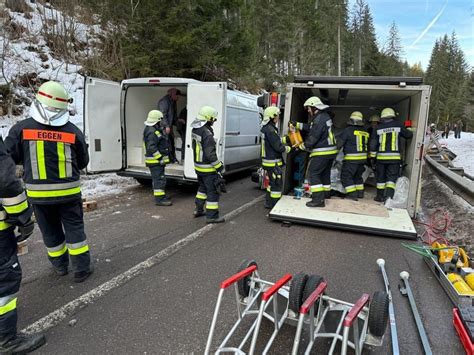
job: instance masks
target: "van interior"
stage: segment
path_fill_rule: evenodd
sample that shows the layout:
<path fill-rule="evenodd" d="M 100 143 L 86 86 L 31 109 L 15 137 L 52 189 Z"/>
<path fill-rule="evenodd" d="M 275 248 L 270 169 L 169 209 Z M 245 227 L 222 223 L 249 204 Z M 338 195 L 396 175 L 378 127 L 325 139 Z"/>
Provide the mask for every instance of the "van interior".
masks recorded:
<path fill-rule="evenodd" d="M 123 97 L 125 110 L 124 113 L 124 119 L 126 147 L 126 165 L 128 170 L 137 171 L 147 171 L 144 160 L 143 141 L 143 136 L 144 122 L 149 111 L 158 108 L 158 101 L 166 95 L 169 89 L 174 88 L 178 89 L 184 95 L 178 96 L 177 107 L 177 112 L 178 118 L 187 104 L 187 97 L 185 96 L 187 92 L 187 85 L 166 85 L 134 84 L 128 85 L 124 96 Z M 178 163 L 167 165 L 166 170 L 168 175 L 183 176 L 183 164 L 184 158 L 182 154 L 182 145 L 183 137 L 181 137 L 182 130 L 178 130 L 176 124 L 173 128 L 174 146 Z M 188 118 L 185 114 L 184 118 Z"/>
<path fill-rule="evenodd" d="M 363 113 L 367 128 L 370 124 L 368 121 L 369 117 L 375 114 L 379 114 L 384 107 L 392 107 L 398 114 L 397 119 L 401 121 L 411 120 L 413 127 L 417 127 L 422 90 L 398 90 L 370 89 L 366 88 L 360 89 L 345 89 L 339 88 L 293 87 L 291 103 L 291 107 L 284 107 L 291 112 L 289 116 L 292 121 L 308 122 L 308 115 L 303 106 L 306 99 L 311 96 L 318 96 L 326 104 L 330 106 L 330 110 L 334 114 L 333 123 L 336 137 L 347 125 L 350 115 L 354 111 L 359 111 Z M 295 187 L 301 186 L 304 180 L 308 162 L 307 155 L 296 150 L 291 152 L 288 157 L 284 190 L 284 194 L 292 194 Z M 402 157 L 404 164 L 403 174 L 410 179 L 415 147 L 414 140 L 408 140 L 405 144 L 402 139 Z M 364 200 L 371 201 L 375 195 L 375 181 L 372 173 L 366 181 L 366 192 Z M 304 140 L 304 133 L 301 132 Z"/>

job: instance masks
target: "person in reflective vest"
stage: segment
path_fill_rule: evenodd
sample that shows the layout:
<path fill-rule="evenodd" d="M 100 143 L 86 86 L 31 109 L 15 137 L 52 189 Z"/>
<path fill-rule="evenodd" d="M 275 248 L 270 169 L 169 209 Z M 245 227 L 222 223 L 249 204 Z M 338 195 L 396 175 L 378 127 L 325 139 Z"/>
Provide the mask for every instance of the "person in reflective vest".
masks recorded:
<path fill-rule="evenodd" d="M 57 82 L 50 81 L 41 85 L 30 109 L 30 117 L 13 125 L 5 142 L 7 148 L 15 162 L 24 166 L 24 178 L 28 200 L 33 206 L 34 212 L 46 246 L 48 257 L 58 275 L 67 275 L 70 258 L 75 282 L 81 282 L 88 278 L 92 272 L 89 248 L 84 230 L 83 214 L 80 181 L 80 170 L 85 168 L 90 160 L 84 135 L 69 119 L 68 103 L 72 102 L 63 86 Z"/>
<path fill-rule="evenodd" d="M 145 162 L 150 171 L 152 177 L 155 205 L 162 206 L 171 206 L 172 204 L 169 198 L 166 197 L 165 190 L 166 183 L 165 170 L 166 164 L 170 163 L 169 153 L 170 151 L 169 136 L 163 133 L 163 128 L 159 126 L 164 115 L 158 110 L 151 110 L 148 114 L 143 135 L 143 141 L 145 153 Z"/>
<path fill-rule="evenodd" d="M 378 202 L 383 202 L 388 198 L 393 198 L 395 190 L 396 182 L 399 176 L 401 160 L 400 147 L 400 138 L 410 139 L 414 135 L 410 130 L 404 127 L 401 122 L 395 120 L 396 114 L 392 108 L 384 108 L 381 113 L 381 122 L 376 126 L 375 134 L 371 137 L 370 146 L 370 151 L 369 156 L 376 159 L 376 181 L 377 193 L 374 200 Z"/>
<path fill-rule="evenodd" d="M 309 207 L 325 207 L 325 198 L 330 198 L 331 185 L 330 174 L 333 162 L 338 152 L 335 138 L 332 128 L 333 124 L 332 119 L 327 110 L 329 106 L 322 103 L 318 97 L 314 96 L 305 101 L 304 106 L 310 116 L 311 120 L 310 125 L 302 125 L 298 128 L 309 131 L 305 140 L 298 148 L 310 152 L 310 161 L 308 170 L 312 196 L 312 200 L 305 204 Z"/>
<path fill-rule="evenodd" d="M 25 193 L 20 181 L 15 175 L 15 164 L 8 154 L 2 139 L 0 137 L 0 350 L 0 354 L 26 353 L 33 351 L 45 343 L 45 335 L 39 334 L 25 335 L 17 332 L 17 298 L 22 277 L 22 270 L 17 255 L 17 241 L 24 240 L 32 234 L 35 224 L 31 221 L 32 210 L 28 203 Z M 21 235 L 17 238 L 14 231 L 17 226 Z"/>
<path fill-rule="evenodd" d="M 367 162 L 367 158 L 369 139 L 369 134 L 364 127 L 363 116 L 361 112 L 356 111 L 351 114 L 348 125 L 337 138 L 337 145 L 338 149 L 342 149 L 344 153 L 344 158 L 341 171 L 341 182 L 346 192 L 346 196 L 351 199 L 356 200 L 364 197 L 364 184 L 362 176 Z"/>
<path fill-rule="evenodd" d="M 224 168 L 223 163 L 217 158 L 216 144 L 212 127 L 213 124 L 217 119 L 218 112 L 211 106 L 202 106 L 199 111 L 197 117 L 192 123 L 192 144 L 194 160 L 194 166 L 198 179 L 199 185 L 195 200 L 196 208 L 194 212 L 194 217 L 198 217 L 206 215 L 206 223 L 221 223 L 226 222 L 224 218 L 219 216 L 219 193 L 217 189 L 222 178 L 221 174 Z"/>
<path fill-rule="evenodd" d="M 279 107 L 270 106 L 265 109 L 261 126 L 261 149 L 262 167 L 268 175 L 269 179 L 269 185 L 266 192 L 266 197 L 264 205 L 265 208 L 272 209 L 281 197 L 282 193 L 282 173 L 283 159 L 282 154 L 290 152 L 291 148 L 287 145 L 288 137 L 280 137 L 278 126 L 280 111 Z"/>

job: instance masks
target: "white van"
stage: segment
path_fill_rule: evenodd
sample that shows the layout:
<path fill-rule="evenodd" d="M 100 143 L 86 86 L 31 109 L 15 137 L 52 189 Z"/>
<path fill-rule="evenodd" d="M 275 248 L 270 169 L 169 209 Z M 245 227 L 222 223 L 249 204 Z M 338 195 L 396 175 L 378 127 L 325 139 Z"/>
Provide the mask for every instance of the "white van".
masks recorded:
<path fill-rule="evenodd" d="M 180 96 L 177 105 L 177 114 L 187 107 L 186 137 L 181 137 L 174 130 L 176 154 L 180 163 L 167 165 L 165 172 L 168 178 L 193 181 L 197 179 L 194 168 L 191 138 L 191 124 L 201 106 L 207 105 L 215 107 L 218 112 L 218 121 L 213 125 L 218 156 L 224 164 L 226 174 L 254 167 L 260 163 L 259 149 L 260 137 L 260 114 L 256 96 L 228 89 L 226 82 L 201 82 L 196 80 L 183 78 L 141 78 L 124 80 L 120 83 L 89 77 L 85 77 L 84 117 L 84 132 L 89 146 L 90 160 L 87 171 L 92 173 L 117 171 L 119 175 L 134 177 L 140 182 L 151 178 L 149 171 L 144 162 L 143 139 L 144 122 L 149 111 L 157 108 L 157 104 L 170 88 L 177 88 L 186 96 Z M 181 139 L 185 139 L 185 152 L 183 161 L 181 149 Z"/>
<path fill-rule="evenodd" d="M 307 115 L 302 104 L 311 96 L 317 96 L 330 106 L 335 116 L 333 120 L 336 135 L 345 128 L 351 112 L 360 110 L 367 119 L 373 114 L 380 113 L 384 107 L 393 107 L 398 114 L 397 119 L 404 121 L 410 120 L 415 130 L 413 139 L 407 140 L 402 155 L 404 165 L 403 173 L 409 180 L 408 204 L 406 208 L 385 208 L 382 204 L 374 202 L 375 188 L 370 186 L 370 181 L 366 183 L 366 194 L 363 200 L 353 201 L 336 198 L 327 201 L 325 208 L 310 208 L 305 206 L 307 199 L 295 199 L 292 192 L 297 185 L 294 179 L 295 167 L 295 157 L 300 153 L 292 151 L 287 157 L 284 185 L 284 195 L 270 213 L 270 217 L 276 220 L 336 228 L 406 238 L 416 238 L 416 232 L 411 219 L 415 217 L 420 207 L 421 176 L 423 145 L 429 112 L 430 86 L 422 85 L 422 78 L 394 77 L 320 77 L 303 76 L 295 78 L 295 83 L 287 85 L 282 130 L 286 135 L 289 120 L 307 122 Z"/>

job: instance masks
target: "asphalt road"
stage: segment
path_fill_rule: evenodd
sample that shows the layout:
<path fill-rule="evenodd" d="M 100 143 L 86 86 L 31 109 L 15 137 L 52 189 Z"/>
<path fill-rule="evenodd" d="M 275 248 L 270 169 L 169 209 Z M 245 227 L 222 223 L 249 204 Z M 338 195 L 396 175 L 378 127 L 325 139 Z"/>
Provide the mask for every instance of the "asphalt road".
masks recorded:
<path fill-rule="evenodd" d="M 189 235 L 196 235 L 192 242 L 157 259 L 154 264 L 102 295 L 67 312 L 59 323 L 46 330 L 47 344 L 36 353 L 53 354 L 76 354 L 203 353 L 220 282 L 234 273 L 243 259 L 250 258 L 257 260 L 261 276 L 266 280 L 274 281 L 286 273 L 308 272 L 324 276 L 328 282 L 328 295 L 353 303 L 365 292 L 370 294 L 383 288 L 383 281 L 376 263 L 377 258 L 384 258 L 393 291 L 401 354 L 421 354 L 422 350 L 407 298 L 401 296 L 397 288 L 400 271 L 410 272 L 412 288 L 433 349 L 434 354 L 463 354 L 462 348 L 452 325 L 452 305 L 420 257 L 404 249 L 399 240 L 297 225 L 286 227 L 269 219 L 261 201 L 252 205 L 225 223 L 197 235 L 196 231 L 205 225 L 204 220 L 191 218 L 195 187 L 173 186 L 169 190 L 175 204 L 171 208 L 156 207 L 152 204 L 151 191 L 144 187 L 133 188 L 121 195 L 100 202 L 98 210 L 86 214 L 87 231 L 96 269 L 93 276 L 83 284 L 73 284 L 72 276 L 56 277 L 50 268 L 40 237 L 36 231 L 29 245 L 29 253 L 21 258 L 24 274 L 24 280 L 19 301 L 19 329 L 24 328 L 115 277 L 126 274 L 129 269 Z M 246 175 L 241 175 L 228 184 L 229 193 L 223 196 L 221 204 L 224 215 L 262 195 Z M 220 341 L 237 317 L 230 292 L 224 302 L 215 337 Z M 289 353 L 294 335 L 294 327 L 284 326 L 270 353 Z M 390 338 L 388 328 L 383 347 L 369 351 L 378 354 L 390 353 Z M 260 350 L 272 326 L 264 323 L 258 346 Z M 323 341 L 320 350 L 326 349 Z"/>

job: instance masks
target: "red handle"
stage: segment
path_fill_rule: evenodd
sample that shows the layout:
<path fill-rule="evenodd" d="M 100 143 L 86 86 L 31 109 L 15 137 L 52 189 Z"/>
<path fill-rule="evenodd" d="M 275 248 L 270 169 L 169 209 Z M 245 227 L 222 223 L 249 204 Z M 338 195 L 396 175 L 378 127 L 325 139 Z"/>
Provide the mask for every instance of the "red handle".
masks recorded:
<path fill-rule="evenodd" d="M 257 265 L 252 265 L 247 268 L 241 271 L 227 279 L 222 282 L 220 288 L 224 289 L 228 287 L 234 283 L 251 274 L 257 269 Z"/>
<path fill-rule="evenodd" d="M 318 286 L 310 295 L 303 304 L 300 309 L 300 314 L 307 314 L 313 305 L 316 301 L 323 293 L 326 289 L 327 287 L 327 283 L 323 281 Z"/>
<path fill-rule="evenodd" d="M 268 299 L 284 285 L 292 279 L 292 275 L 290 274 L 286 274 L 280 279 L 269 289 L 263 294 L 262 299 L 264 301 L 268 301 Z"/>
<path fill-rule="evenodd" d="M 356 318 L 363 308 L 369 301 L 370 297 L 368 294 L 363 294 L 361 298 L 357 301 L 345 317 L 343 325 L 345 327 L 350 327 L 353 323 Z"/>

